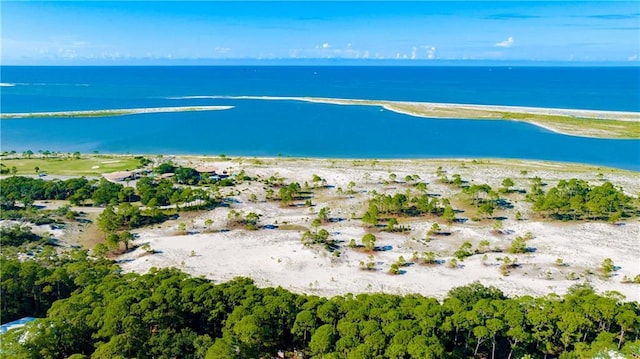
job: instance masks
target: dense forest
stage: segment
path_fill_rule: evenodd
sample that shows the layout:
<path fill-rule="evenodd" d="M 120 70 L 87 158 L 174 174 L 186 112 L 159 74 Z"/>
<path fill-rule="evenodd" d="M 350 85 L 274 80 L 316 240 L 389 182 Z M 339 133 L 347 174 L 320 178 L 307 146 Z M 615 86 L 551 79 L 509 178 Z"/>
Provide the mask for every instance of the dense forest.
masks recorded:
<path fill-rule="evenodd" d="M 603 356 L 616 352 L 630 355 L 640 350 L 640 305 L 636 302 L 626 302 L 616 293 L 597 294 L 587 285 L 574 286 L 565 296 L 507 298 L 499 289 L 475 283 L 452 289 L 443 301 L 418 295 L 364 294 L 339 296 L 328 298 L 293 293 L 281 288 L 257 288 L 250 279 L 242 278 L 219 284 L 172 269 L 155 270 L 143 275 L 121 273 L 118 266 L 106 259 L 91 259 L 86 251 L 76 250 L 58 253 L 50 245 L 37 244 L 25 238 L 11 241 L 20 246 L 4 248 L 1 259 L 2 277 L 0 285 L 2 296 L 1 315 L 4 321 L 32 314 L 41 318 L 21 329 L 13 330 L 0 337 L 2 354 L 18 358 L 58 358 L 91 356 L 95 358 L 273 358 L 281 351 L 286 357 L 343 358 L 444 358 L 479 357 L 492 358 L 551 357 L 572 358 Z"/>

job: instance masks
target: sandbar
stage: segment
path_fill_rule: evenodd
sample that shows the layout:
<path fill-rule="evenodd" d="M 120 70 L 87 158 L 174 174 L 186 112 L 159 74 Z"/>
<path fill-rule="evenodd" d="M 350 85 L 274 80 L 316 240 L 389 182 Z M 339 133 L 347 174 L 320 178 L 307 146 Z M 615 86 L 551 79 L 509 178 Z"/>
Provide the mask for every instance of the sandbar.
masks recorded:
<path fill-rule="evenodd" d="M 203 111 L 208 111 L 225 110 L 233 108 L 233 106 L 182 106 L 180 107 L 166 107 L 144 108 L 118 109 L 87 110 L 81 111 L 40 112 L 18 113 L 4 113 L 0 114 L 0 119 L 45 118 L 59 118 L 106 117 L 141 114 L 180 112 Z"/>
<path fill-rule="evenodd" d="M 526 122 L 560 134 L 585 137 L 626 139 L 635 139 L 640 138 L 640 112 L 634 112 L 552 108 L 525 107 L 515 106 L 464 104 L 422 102 L 331 98 L 315 97 L 244 96 L 189 96 L 185 97 L 175 97 L 171 99 L 217 99 L 252 100 L 271 100 L 298 101 L 342 105 L 377 106 L 387 110 L 411 116 L 440 119 L 508 120 Z"/>

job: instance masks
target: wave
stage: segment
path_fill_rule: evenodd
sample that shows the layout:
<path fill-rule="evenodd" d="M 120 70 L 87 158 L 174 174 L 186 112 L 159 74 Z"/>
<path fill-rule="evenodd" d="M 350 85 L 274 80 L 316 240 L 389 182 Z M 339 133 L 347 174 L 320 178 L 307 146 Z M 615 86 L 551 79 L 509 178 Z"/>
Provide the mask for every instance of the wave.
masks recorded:
<path fill-rule="evenodd" d="M 0 87 L 13 87 L 17 85 L 13 83 L 0 83 Z"/>

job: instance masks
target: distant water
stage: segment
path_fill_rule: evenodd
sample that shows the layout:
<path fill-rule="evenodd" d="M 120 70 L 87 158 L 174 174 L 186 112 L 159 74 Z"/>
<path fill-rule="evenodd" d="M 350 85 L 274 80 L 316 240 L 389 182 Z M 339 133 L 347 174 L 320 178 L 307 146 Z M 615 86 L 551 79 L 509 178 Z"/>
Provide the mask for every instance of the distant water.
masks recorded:
<path fill-rule="evenodd" d="M 356 158 L 391 158 L 494 157 L 568 161 L 640 170 L 640 140 L 602 140 L 560 135 L 527 124 L 504 121 L 447 120 L 418 118 L 364 106 L 345 106 L 285 101 L 210 99 L 171 100 L 170 97 L 207 95 L 226 96 L 306 96 L 461 103 L 630 111 L 640 111 L 640 69 L 635 67 L 588 68 L 504 67 L 1 67 L 1 83 L 15 85 L 1 87 L 1 112 L 27 112 L 196 105 L 231 105 L 236 107 L 225 111 L 151 114 L 104 118 L 1 120 L 1 150 L 44 150 L 89 152 L 211 154 L 271 156 L 277 155 Z"/>

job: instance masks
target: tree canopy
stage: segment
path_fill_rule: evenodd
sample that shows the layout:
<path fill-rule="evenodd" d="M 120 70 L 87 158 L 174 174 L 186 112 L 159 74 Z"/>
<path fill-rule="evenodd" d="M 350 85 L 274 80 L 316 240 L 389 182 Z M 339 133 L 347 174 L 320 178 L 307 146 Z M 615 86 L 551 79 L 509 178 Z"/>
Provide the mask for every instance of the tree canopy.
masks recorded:
<path fill-rule="evenodd" d="M 126 357 L 243 358 L 270 358 L 283 350 L 290 359 L 295 350 L 313 358 L 379 358 L 476 357 L 498 358 L 519 357 L 528 354 L 534 357 L 591 357 L 613 352 L 633 353 L 640 349 L 640 307 L 637 302 L 624 302 L 615 294 L 599 295 L 586 285 L 577 286 L 564 296 L 507 298 L 500 290 L 476 283 L 453 289 L 442 302 L 419 295 L 363 294 L 338 296 L 330 298 L 296 294 L 280 288 L 257 288 L 250 279 L 240 278 L 221 284 L 190 276 L 176 269 L 153 269 L 147 274 L 121 274 L 109 260 L 89 260 L 85 252 L 77 251 L 62 255 L 50 251 L 28 261 L 2 254 L 3 321 L 26 315 L 47 316 L 0 337 L 3 353 L 26 358 L 65 358 L 75 354 L 101 358 Z"/>

